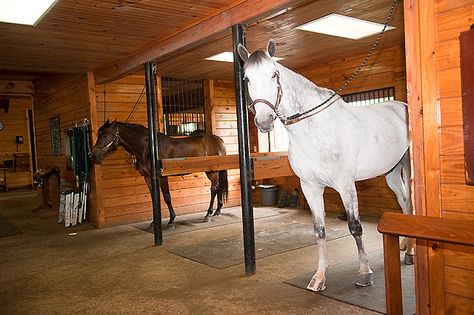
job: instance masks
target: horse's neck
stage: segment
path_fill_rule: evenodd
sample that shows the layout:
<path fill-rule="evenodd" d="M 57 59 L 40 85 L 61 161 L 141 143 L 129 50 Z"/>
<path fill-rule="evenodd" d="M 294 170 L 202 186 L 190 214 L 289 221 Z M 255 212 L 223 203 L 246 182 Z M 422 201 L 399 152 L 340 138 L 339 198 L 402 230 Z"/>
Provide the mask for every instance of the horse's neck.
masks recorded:
<path fill-rule="evenodd" d="M 141 130 L 133 128 L 127 128 L 125 125 L 120 133 L 119 144 L 124 147 L 129 154 L 137 157 L 137 159 L 141 160 L 145 157 L 145 152 L 148 148 L 148 139 Z"/>
<path fill-rule="evenodd" d="M 283 66 L 279 65 L 279 70 L 281 74 L 281 83 L 283 92 L 282 105 L 282 110 L 285 110 L 285 114 L 289 115 L 307 110 L 323 102 L 334 93 L 333 91 L 328 89 L 319 87 L 308 79 Z"/>
<path fill-rule="evenodd" d="M 280 107 L 280 111 L 286 116 L 290 116 L 297 113 L 302 113 L 326 101 L 334 92 L 331 90 L 319 87 L 306 78 L 296 73 L 289 69 L 279 65 L 279 70 L 281 74 L 281 82 L 283 95 Z M 286 126 L 289 133 L 301 132 L 305 133 L 309 131 L 314 133 L 327 128 L 328 124 L 332 123 L 334 117 L 338 115 L 338 112 L 343 111 L 347 109 L 344 102 L 336 99 L 334 102 L 329 102 L 329 106 L 325 105 L 311 113 L 308 118 L 303 119 L 296 123 Z"/>

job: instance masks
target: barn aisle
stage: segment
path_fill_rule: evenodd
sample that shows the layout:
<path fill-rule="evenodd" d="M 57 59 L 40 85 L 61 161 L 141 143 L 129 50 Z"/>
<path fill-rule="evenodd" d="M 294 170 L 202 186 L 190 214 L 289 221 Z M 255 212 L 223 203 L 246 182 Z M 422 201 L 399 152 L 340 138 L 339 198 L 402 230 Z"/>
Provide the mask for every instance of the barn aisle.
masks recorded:
<path fill-rule="evenodd" d="M 164 246 L 154 247 L 152 235 L 131 225 L 127 225 L 98 230 L 87 224 L 69 229 L 57 224 L 54 217 L 46 210 L 31 211 L 40 207 L 41 201 L 34 191 L 0 193 L 0 213 L 23 233 L 0 238 L 0 314 L 11 314 L 218 314 L 378 314 L 368 310 L 347 304 L 288 285 L 284 281 L 315 269 L 317 258 L 315 245 L 307 244 L 303 247 L 264 255 L 257 262 L 257 275 L 245 277 L 243 265 L 238 263 L 218 269 L 172 253 L 182 246 L 196 246 L 196 251 L 206 251 L 202 247 L 206 240 L 210 241 L 241 236 L 241 225 L 238 221 L 222 224 L 217 219 L 212 223 L 196 223 L 196 214 L 177 217 L 184 230 L 164 230 Z M 268 214 L 272 211 L 278 215 L 263 215 L 256 222 L 257 231 L 269 226 L 277 227 L 286 224 L 310 224 L 310 214 L 306 211 L 294 209 L 270 209 L 255 208 L 255 212 Z M 352 237 L 343 235 L 327 243 L 331 263 L 352 259 L 357 253 Z M 377 223 L 373 221 L 364 223 L 366 246 L 369 252 L 382 247 L 381 238 L 375 228 Z M 328 225 L 335 229 L 346 229 L 346 223 L 328 217 Z M 223 209 L 229 213 L 238 213 L 241 209 Z M 199 228 L 190 228 L 185 222 L 191 222 Z M 349 280 L 356 275 L 347 275 Z M 222 219 L 229 220 L 230 214 Z"/>

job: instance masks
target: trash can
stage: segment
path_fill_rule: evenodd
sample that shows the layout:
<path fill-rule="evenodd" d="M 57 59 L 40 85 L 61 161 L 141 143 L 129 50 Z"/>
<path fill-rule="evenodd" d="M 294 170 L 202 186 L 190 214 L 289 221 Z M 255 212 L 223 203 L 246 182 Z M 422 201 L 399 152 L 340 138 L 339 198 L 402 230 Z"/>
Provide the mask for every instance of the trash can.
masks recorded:
<path fill-rule="evenodd" d="M 261 205 L 264 206 L 271 206 L 276 204 L 278 200 L 278 191 L 279 189 L 277 185 L 259 185 L 259 186 L 261 193 Z"/>

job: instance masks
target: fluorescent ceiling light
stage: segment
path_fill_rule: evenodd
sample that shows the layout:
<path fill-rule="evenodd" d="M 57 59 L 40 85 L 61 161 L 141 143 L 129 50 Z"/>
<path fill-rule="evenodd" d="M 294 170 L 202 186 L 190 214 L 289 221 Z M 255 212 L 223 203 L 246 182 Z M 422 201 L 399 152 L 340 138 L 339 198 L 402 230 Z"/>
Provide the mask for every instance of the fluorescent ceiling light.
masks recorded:
<path fill-rule="evenodd" d="M 385 25 L 355 18 L 341 15 L 333 13 L 297 27 L 297 29 L 329 35 L 354 39 L 360 39 L 380 33 Z M 387 26 L 386 30 L 396 29 L 393 26 Z"/>
<path fill-rule="evenodd" d="M 223 52 L 218 54 L 210 56 L 211 57 L 204 58 L 205 60 L 212 61 L 228 62 L 232 63 L 234 59 L 233 54 L 232 52 Z M 277 61 L 285 59 L 284 58 L 275 57 L 276 62 Z"/>
<path fill-rule="evenodd" d="M 204 59 L 210 61 L 229 62 L 233 62 L 233 53 L 231 52 L 223 52 L 216 54 L 206 58 Z"/>
<path fill-rule="evenodd" d="M 5 22 L 10 23 L 30 25 L 36 25 L 39 21 L 49 10 L 58 0 L 0 0 L 0 22 Z"/>

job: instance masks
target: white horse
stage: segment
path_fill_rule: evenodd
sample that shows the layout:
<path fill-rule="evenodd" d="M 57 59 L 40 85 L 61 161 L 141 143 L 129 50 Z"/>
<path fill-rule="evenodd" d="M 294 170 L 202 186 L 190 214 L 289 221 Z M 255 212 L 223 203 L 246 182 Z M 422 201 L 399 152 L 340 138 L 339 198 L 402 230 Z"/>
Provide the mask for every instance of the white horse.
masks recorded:
<path fill-rule="evenodd" d="M 328 264 L 325 230 L 325 212 L 323 198 L 324 187 L 330 187 L 336 190 L 340 195 L 346 211 L 349 229 L 357 244 L 360 264 L 356 285 L 369 286 L 373 284 L 372 273 L 362 239 L 362 229 L 360 221 L 355 181 L 368 179 L 385 174 L 389 187 L 393 190 L 404 213 L 411 214 L 412 210 L 410 201 L 409 138 L 407 123 L 407 107 L 405 103 L 394 101 L 385 102 L 365 107 L 350 106 L 332 91 L 317 86 L 307 79 L 275 62 L 275 44 L 270 40 L 266 51 L 256 51 L 250 55 L 244 46 L 239 45 L 238 52 L 241 59 L 245 62 L 244 69 L 250 97 L 253 101 L 249 108 L 255 112 L 255 124 L 261 132 L 270 132 L 273 128 L 274 120 L 278 118 L 285 124 L 289 138 L 288 156 L 291 167 L 300 180 L 302 189 L 311 209 L 319 255 L 318 268 L 307 287 L 311 291 L 325 290 L 325 274 Z M 406 263 L 412 261 L 413 247 L 409 241 L 406 257 Z M 325 103 L 313 110 L 314 106 Z"/>

